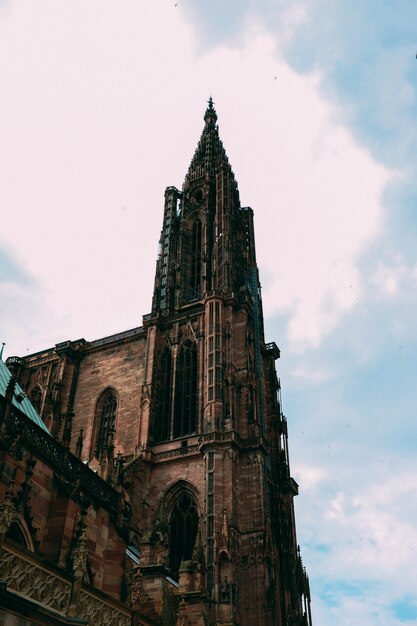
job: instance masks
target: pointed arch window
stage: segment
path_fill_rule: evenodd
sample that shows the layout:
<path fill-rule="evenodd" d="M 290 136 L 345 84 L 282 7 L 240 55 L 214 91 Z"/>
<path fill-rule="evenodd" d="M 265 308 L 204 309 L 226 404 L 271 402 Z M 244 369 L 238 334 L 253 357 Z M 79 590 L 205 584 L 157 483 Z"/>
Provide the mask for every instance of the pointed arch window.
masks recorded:
<path fill-rule="evenodd" d="M 155 387 L 155 402 L 154 425 L 154 444 L 168 439 L 170 435 L 171 402 L 172 364 L 171 350 L 167 346 L 162 353 L 159 361 Z"/>
<path fill-rule="evenodd" d="M 195 342 L 191 341 L 186 341 L 181 347 L 177 355 L 175 394 L 173 429 L 173 437 L 176 438 L 192 434 L 196 431 L 197 423 L 197 350 Z"/>
<path fill-rule="evenodd" d="M 169 527 L 169 566 L 173 573 L 178 574 L 182 561 L 190 560 L 192 557 L 197 535 L 198 525 L 198 514 L 196 505 L 194 499 L 187 493 L 182 493 L 175 503 L 171 513 Z"/>
<path fill-rule="evenodd" d="M 99 401 L 98 406 L 98 411 L 97 415 L 98 421 L 98 427 L 96 435 L 95 456 L 99 459 L 102 454 L 110 443 L 113 436 L 116 418 L 117 406 L 117 400 L 115 392 L 112 390 L 107 390 Z"/>
<path fill-rule="evenodd" d="M 32 537 L 30 529 L 28 525 L 21 517 L 18 513 L 18 516 L 12 520 L 6 534 L 7 539 L 21 546 L 27 550 L 34 552 L 35 548 Z"/>
<path fill-rule="evenodd" d="M 36 384 L 37 385 L 34 385 L 30 393 L 30 400 L 37 413 L 40 414 L 42 406 L 42 392 L 40 386 Z"/>
<path fill-rule="evenodd" d="M 6 535 L 8 539 L 22 546 L 26 549 L 29 549 L 28 543 L 21 527 L 16 521 L 12 521 Z"/>

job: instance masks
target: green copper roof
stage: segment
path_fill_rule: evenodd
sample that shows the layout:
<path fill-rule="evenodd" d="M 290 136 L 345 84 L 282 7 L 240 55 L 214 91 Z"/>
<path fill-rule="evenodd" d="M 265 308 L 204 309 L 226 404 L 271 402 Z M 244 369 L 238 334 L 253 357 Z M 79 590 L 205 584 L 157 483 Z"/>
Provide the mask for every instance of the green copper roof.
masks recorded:
<path fill-rule="evenodd" d="M 41 418 L 26 395 L 18 384 L 16 384 L 14 392 L 12 404 L 25 414 L 29 418 L 45 431 L 49 433 L 49 431 Z M 0 396 L 5 396 L 6 390 L 11 377 L 11 373 L 5 363 L 0 359 Z"/>

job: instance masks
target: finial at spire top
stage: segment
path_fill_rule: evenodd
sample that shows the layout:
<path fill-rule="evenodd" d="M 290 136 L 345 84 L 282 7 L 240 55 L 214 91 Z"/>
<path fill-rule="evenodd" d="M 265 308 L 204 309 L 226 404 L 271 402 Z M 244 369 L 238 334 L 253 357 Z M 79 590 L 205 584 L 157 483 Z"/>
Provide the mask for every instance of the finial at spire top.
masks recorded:
<path fill-rule="evenodd" d="M 204 116 L 204 120 L 207 126 L 210 122 L 214 125 L 217 120 L 217 116 L 216 112 L 214 108 L 212 96 L 210 95 L 208 102 L 208 105 Z"/>

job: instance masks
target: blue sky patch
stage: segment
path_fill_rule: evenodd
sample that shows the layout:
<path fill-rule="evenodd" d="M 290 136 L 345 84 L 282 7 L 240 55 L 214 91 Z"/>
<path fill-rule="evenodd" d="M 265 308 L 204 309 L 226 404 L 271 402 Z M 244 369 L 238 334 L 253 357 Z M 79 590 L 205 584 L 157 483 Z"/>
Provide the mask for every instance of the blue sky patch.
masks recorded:
<path fill-rule="evenodd" d="M 27 274 L 24 269 L 20 267 L 18 263 L 13 259 L 13 257 L 0 248 L 0 281 L 5 282 L 11 282 L 16 283 L 20 285 L 24 285 L 28 283 L 29 279 Z"/>
<path fill-rule="evenodd" d="M 406 596 L 392 604 L 392 609 L 396 618 L 404 622 L 409 622 L 417 620 L 417 603 L 415 597 Z"/>

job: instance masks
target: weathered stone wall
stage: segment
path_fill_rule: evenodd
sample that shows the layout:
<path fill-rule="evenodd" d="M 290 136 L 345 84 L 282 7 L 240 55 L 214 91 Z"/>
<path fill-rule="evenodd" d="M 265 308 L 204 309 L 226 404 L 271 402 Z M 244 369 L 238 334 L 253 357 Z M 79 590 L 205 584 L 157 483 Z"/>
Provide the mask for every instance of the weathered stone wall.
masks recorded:
<path fill-rule="evenodd" d="M 108 594 L 116 600 L 121 600 L 126 543 L 121 530 L 116 524 L 117 518 L 114 511 L 99 502 L 86 486 L 76 484 L 33 452 L 15 450 L 15 457 L 4 453 L 0 459 L 0 502 L 4 502 L 7 491 L 11 492 L 13 504 L 13 523 L 17 525 L 24 538 L 25 547 L 44 557 L 46 562 L 72 573 L 74 552 L 82 527 L 86 527 L 87 541 L 87 578 L 94 587 Z M 100 483 L 100 479 L 92 473 L 94 481 Z"/>
<path fill-rule="evenodd" d="M 99 419 L 96 409 L 100 397 L 105 390 L 110 387 L 115 390 L 117 398 L 117 411 L 115 427 L 115 453 L 121 452 L 126 456 L 133 454 L 138 444 L 139 421 L 141 404 L 142 386 L 144 382 L 144 374 L 146 339 L 144 335 L 125 342 L 118 342 L 84 351 L 86 356 L 81 360 L 74 405 L 74 411 L 72 447 L 74 447 L 79 430 L 83 426 L 84 432 L 83 458 L 91 460 L 94 454 L 95 443 L 93 439 L 94 421 Z"/>

